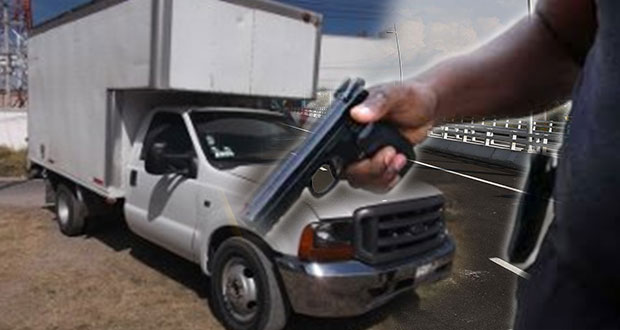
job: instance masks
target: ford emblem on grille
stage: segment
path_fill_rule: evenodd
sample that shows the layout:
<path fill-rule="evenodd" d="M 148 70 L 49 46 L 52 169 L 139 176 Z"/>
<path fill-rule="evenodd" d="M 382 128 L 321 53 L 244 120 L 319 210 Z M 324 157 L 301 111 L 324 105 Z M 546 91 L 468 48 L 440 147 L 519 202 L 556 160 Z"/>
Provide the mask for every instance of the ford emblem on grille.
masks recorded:
<path fill-rule="evenodd" d="M 383 264 L 402 259 L 409 258 L 413 255 L 421 255 L 438 248 L 446 243 L 447 237 L 441 233 L 444 227 L 442 218 L 443 198 L 439 196 L 433 196 L 421 200 L 390 203 L 382 204 L 364 208 L 362 212 L 357 210 L 354 215 L 354 220 L 356 224 L 356 256 L 362 260 L 371 264 Z"/>
<path fill-rule="evenodd" d="M 426 226 L 419 224 L 415 224 L 417 225 L 412 225 L 409 229 L 409 233 L 413 235 L 417 235 L 422 233 L 426 231 Z"/>

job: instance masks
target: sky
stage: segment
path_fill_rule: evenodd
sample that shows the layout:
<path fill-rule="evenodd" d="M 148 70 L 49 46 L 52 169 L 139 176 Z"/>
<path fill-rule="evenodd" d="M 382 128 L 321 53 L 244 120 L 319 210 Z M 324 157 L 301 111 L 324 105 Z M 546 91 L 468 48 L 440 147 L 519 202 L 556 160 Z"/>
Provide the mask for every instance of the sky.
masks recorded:
<path fill-rule="evenodd" d="M 390 8 L 395 1 L 393 0 L 291 0 L 278 0 L 278 1 L 304 8 L 323 14 L 324 18 L 324 31 L 328 34 L 351 35 L 365 35 L 376 36 L 380 31 L 385 30 L 385 26 L 384 22 Z"/>
<path fill-rule="evenodd" d="M 401 46 L 400 54 L 403 62 L 403 74 L 405 78 L 413 76 L 443 59 L 474 49 L 509 27 L 527 14 L 527 1 L 523 0 L 393 0 L 385 11 L 386 13 L 377 26 L 396 28 Z M 349 40 L 345 38 L 327 38 L 323 40 L 320 77 L 322 86 L 328 89 L 333 88 L 346 77 L 357 76 L 363 77 L 371 84 L 394 81 L 399 78 L 399 59 L 395 35 L 390 33 L 384 38 L 363 42 Z"/>
<path fill-rule="evenodd" d="M 396 25 L 399 33 L 405 66 L 415 66 L 422 62 L 430 62 L 435 58 L 450 56 L 469 50 L 487 41 L 513 24 L 519 19 L 527 15 L 527 0 L 472 0 L 468 1 L 458 0 L 395 0 L 388 20 Z"/>
<path fill-rule="evenodd" d="M 324 30 L 327 34 L 350 35 L 366 35 L 375 36 L 394 23 L 409 20 L 429 24 L 431 29 L 442 29 L 473 28 L 477 35 L 487 34 L 488 30 L 493 30 L 494 25 L 505 24 L 517 15 L 525 12 L 526 0 L 366 0 L 276 0 L 285 3 L 319 12 L 324 15 Z M 79 5 L 89 2 L 91 0 L 33 0 L 33 15 L 35 24 L 39 23 L 58 15 Z M 442 27 L 436 24 L 447 24 L 451 26 Z"/>
<path fill-rule="evenodd" d="M 35 25 L 41 22 L 51 18 L 58 15 L 79 5 L 90 1 L 88 0 L 32 0 L 33 21 Z"/>

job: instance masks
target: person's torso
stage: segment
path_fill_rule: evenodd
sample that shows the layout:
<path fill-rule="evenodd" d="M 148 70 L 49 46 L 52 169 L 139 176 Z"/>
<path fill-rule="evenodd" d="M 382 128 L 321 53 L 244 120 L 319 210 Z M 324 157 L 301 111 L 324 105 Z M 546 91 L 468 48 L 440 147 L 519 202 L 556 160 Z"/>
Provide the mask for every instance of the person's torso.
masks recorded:
<path fill-rule="evenodd" d="M 598 29 L 596 39 L 588 55 L 582 72 L 574 91 L 570 128 L 565 139 L 556 180 L 554 195 L 556 200 L 557 244 L 562 258 L 567 262 L 594 268 L 611 267 L 606 270 L 620 272 L 620 264 L 617 255 L 620 251 L 620 0 L 600 0 L 596 2 L 598 7 Z"/>

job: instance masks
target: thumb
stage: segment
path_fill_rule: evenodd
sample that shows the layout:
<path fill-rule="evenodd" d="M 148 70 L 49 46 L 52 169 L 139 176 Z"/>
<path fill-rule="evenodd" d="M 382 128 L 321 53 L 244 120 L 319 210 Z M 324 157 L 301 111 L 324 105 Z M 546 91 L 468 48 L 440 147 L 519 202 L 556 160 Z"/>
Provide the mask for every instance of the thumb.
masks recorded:
<path fill-rule="evenodd" d="M 370 94 L 363 103 L 351 109 L 351 117 L 356 121 L 362 123 L 367 123 L 379 121 L 388 112 L 389 106 L 388 93 L 382 88 L 378 89 L 370 90 Z"/>

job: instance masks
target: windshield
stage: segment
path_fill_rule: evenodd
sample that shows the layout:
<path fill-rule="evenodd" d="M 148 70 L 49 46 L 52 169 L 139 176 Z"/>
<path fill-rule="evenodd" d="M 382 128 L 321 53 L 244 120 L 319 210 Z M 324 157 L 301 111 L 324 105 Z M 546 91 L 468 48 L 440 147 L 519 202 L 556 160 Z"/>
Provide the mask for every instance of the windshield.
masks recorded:
<path fill-rule="evenodd" d="M 301 129 L 286 121 L 284 117 L 241 113 L 224 113 L 195 113 L 191 115 L 202 149 L 210 163 L 221 169 L 227 169 L 242 165 L 270 163 L 280 160 L 286 156 L 307 134 Z"/>

